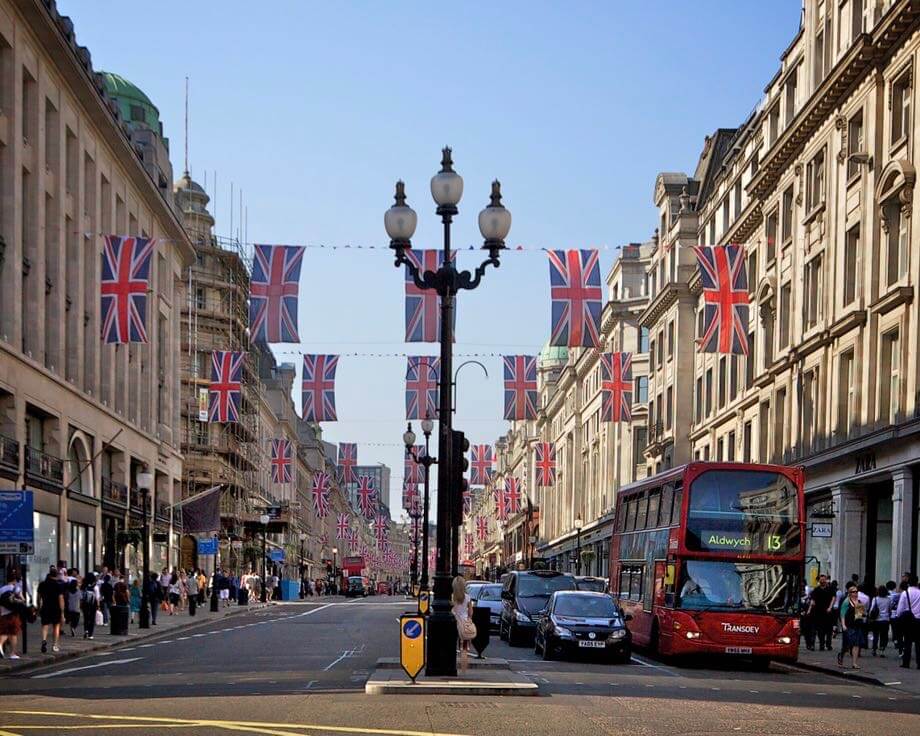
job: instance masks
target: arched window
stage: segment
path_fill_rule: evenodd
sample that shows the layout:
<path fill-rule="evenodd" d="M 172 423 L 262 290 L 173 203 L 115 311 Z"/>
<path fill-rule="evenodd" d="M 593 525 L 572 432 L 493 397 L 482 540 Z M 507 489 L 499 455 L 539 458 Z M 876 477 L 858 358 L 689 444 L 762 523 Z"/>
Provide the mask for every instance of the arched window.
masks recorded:
<path fill-rule="evenodd" d="M 87 440 L 81 432 L 75 432 L 72 436 L 69 444 L 67 457 L 70 477 L 69 489 L 75 492 L 91 496 L 93 495 L 93 477 Z"/>
<path fill-rule="evenodd" d="M 890 162 L 881 173 L 875 194 L 882 227 L 879 282 L 885 288 L 895 285 L 907 274 L 909 253 L 909 235 L 914 183 L 917 175 L 912 164 L 902 158 Z"/>

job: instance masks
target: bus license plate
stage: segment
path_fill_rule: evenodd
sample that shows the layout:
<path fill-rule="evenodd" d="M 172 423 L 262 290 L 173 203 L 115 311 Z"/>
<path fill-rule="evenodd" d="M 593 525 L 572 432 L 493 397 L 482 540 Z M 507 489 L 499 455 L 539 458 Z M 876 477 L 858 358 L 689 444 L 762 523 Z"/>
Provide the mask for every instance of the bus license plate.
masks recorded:
<path fill-rule="evenodd" d="M 601 641 L 593 641 L 583 640 L 579 642 L 579 647 L 586 648 L 605 648 L 605 642 Z"/>
<path fill-rule="evenodd" d="M 725 647 L 725 654 L 739 654 L 743 655 L 752 653 L 752 648 L 748 647 Z"/>

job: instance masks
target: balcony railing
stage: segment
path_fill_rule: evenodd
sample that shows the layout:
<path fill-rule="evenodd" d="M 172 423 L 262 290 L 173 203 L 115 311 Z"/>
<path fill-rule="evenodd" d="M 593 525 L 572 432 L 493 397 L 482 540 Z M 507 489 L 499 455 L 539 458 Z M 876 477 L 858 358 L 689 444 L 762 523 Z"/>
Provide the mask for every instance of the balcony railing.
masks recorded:
<path fill-rule="evenodd" d="M 141 490 L 138 488 L 131 488 L 130 493 L 130 510 L 139 514 L 143 514 L 143 496 Z M 148 506 L 148 515 L 149 513 L 149 504 Z"/>
<path fill-rule="evenodd" d="M 162 501 L 157 501 L 155 507 L 155 514 L 157 519 L 168 522 L 170 519 L 170 510 L 168 502 Z"/>
<path fill-rule="evenodd" d="M 648 427 L 648 431 L 647 446 L 650 446 L 658 442 L 664 434 L 664 424 L 661 422 L 649 422 Z"/>
<path fill-rule="evenodd" d="M 47 483 L 59 486 L 63 486 L 63 472 L 64 464 L 62 459 L 40 451 L 35 448 L 26 446 L 25 467 L 26 474 Z"/>
<path fill-rule="evenodd" d="M 19 443 L 15 439 L 0 435 L 0 466 L 14 472 L 18 473 L 20 452 Z"/>
<path fill-rule="evenodd" d="M 128 504 L 128 489 L 126 485 L 113 480 L 109 478 L 102 478 L 102 497 L 103 501 L 115 504 L 126 508 Z"/>

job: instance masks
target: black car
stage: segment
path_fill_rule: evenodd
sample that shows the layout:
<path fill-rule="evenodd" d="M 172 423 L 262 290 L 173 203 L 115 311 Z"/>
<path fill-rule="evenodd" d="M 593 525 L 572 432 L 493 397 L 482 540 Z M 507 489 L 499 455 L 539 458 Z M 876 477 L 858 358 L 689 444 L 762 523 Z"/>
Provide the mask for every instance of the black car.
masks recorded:
<path fill-rule="evenodd" d="M 511 646 L 524 646 L 532 639 L 537 624 L 552 594 L 558 591 L 572 591 L 576 589 L 574 577 L 569 574 L 551 570 L 512 571 L 503 577 L 502 597 L 502 609 L 499 621 L 499 634 L 501 639 L 506 639 Z"/>
<path fill-rule="evenodd" d="M 606 578 L 587 576 L 576 576 L 576 589 L 582 591 L 588 591 L 605 593 L 608 592 L 608 582 Z"/>
<path fill-rule="evenodd" d="M 600 655 L 611 662 L 627 663 L 631 656 L 631 635 L 624 623 L 632 617 L 623 614 L 609 594 L 584 591 L 555 592 L 550 599 L 544 615 L 537 626 L 534 645 L 536 653 L 541 654 L 545 661 L 560 656 L 571 656 L 584 653 Z"/>

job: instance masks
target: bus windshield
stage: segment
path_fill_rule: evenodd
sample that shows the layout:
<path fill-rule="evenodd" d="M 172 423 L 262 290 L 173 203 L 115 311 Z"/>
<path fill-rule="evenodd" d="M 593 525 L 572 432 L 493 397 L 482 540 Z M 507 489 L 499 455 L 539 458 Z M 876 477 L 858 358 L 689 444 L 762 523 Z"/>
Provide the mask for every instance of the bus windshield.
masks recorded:
<path fill-rule="evenodd" d="M 688 560 L 683 563 L 677 607 L 687 610 L 742 610 L 793 613 L 798 607 L 797 593 L 799 589 L 800 566 L 796 563 L 770 565 L 712 560 Z"/>
<path fill-rule="evenodd" d="M 801 543 L 798 513 L 798 497 L 795 483 L 779 472 L 740 470 L 708 470 L 693 480 L 690 487 L 686 533 L 686 544 L 689 549 L 710 552 L 736 552 L 741 554 L 794 555 L 800 551 Z"/>

